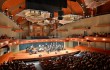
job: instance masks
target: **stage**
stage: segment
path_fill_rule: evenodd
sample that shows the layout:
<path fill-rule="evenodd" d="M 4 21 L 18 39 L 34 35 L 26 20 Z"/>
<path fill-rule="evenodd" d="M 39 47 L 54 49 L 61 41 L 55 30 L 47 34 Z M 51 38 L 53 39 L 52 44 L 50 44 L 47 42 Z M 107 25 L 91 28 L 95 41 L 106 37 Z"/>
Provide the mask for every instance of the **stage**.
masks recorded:
<path fill-rule="evenodd" d="M 12 52 L 5 54 L 5 55 L 0 57 L 0 63 L 3 63 L 5 61 L 20 60 L 25 60 L 23 61 L 27 60 L 25 61 L 39 60 L 42 58 L 45 58 L 53 56 L 64 55 L 70 53 L 73 53 L 79 51 L 85 51 L 98 52 L 105 54 L 106 54 L 110 55 L 110 50 L 108 50 L 97 48 L 91 47 L 81 46 L 77 46 L 73 48 L 66 48 L 66 50 L 63 50 L 59 52 L 54 53 L 56 52 L 50 52 L 49 54 L 46 52 L 38 52 L 37 54 L 33 54 L 31 55 L 28 53 L 26 53 L 26 50 L 23 50 L 16 53 Z M 67 52 L 68 50 L 68 53 Z M 56 55 L 56 53 L 57 53 L 57 54 Z M 39 55 L 40 55 L 40 56 L 39 57 Z"/>
<path fill-rule="evenodd" d="M 50 57 L 55 56 L 62 55 L 70 53 L 75 53 L 73 52 L 79 51 L 79 50 L 72 48 L 67 48 L 64 50 L 62 50 L 58 52 L 59 51 L 55 52 L 56 51 L 48 53 L 44 51 L 45 52 L 39 52 L 36 54 L 31 54 L 31 55 L 28 53 L 26 53 L 26 50 L 24 50 L 14 54 L 13 57 L 15 58 L 12 60 L 38 60 L 42 58 Z"/>

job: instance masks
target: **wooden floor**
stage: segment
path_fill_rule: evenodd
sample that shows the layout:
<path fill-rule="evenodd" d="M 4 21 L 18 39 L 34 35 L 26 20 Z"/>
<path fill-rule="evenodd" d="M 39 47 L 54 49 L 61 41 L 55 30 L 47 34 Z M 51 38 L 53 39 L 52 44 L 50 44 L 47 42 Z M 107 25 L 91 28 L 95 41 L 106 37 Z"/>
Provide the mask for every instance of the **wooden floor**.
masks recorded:
<path fill-rule="evenodd" d="M 51 52 L 49 54 L 46 52 L 39 52 L 36 54 L 34 54 L 30 55 L 30 54 L 25 52 L 25 50 L 23 51 L 21 51 L 13 55 L 14 59 L 14 60 L 18 60 L 29 59 L 36 59 L 36 60 L 40 58 L 50 57 L 51 56 L 56 56 L 65 54 L 72 53 L 78 51 L 77 49 L 71 48 L 66 48 L 66 50 L 61 50 L 60 52 L 56 52 L 58 54 L 55 54 L 55 52 Z M 43 55 L 40 57 L 39 56 L 39 55 Z M 65 52 L 68 51 L 68 53 Z"/>
<path fill-rule="evenodd" d="M 12 52 L 8 52 L 10 53 L 4 54 L 4 55 L 0 57 L 0 64 L 4 62 L 4 61 L 7 62 L 10 58 L 11 57 L 12 57 L 14 53 Z"/>

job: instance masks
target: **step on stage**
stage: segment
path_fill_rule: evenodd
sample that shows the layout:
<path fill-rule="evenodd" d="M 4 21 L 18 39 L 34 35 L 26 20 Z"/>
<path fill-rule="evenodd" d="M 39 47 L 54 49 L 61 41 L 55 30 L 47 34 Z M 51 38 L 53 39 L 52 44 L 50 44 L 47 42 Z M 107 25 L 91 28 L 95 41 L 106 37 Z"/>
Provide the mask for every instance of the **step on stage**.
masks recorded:
<path fill-rule="evenodd" d="M 56 51 L 48 53 L 44 51 L 45 52 L 39 52 L 35 54 L 32 54 L 26 53 L 26 50 L 24 50 L 14 54 L 14 56 L 13 54 L 14 60 L 38 60 L 42 58 L 52 57 L 53 56 L 64 55 L 69 53 L 73 53 L 79 51 L 79 50 L 72 48 L 65 48 L 67 49 L 63 50 L 55 52 Z"/>

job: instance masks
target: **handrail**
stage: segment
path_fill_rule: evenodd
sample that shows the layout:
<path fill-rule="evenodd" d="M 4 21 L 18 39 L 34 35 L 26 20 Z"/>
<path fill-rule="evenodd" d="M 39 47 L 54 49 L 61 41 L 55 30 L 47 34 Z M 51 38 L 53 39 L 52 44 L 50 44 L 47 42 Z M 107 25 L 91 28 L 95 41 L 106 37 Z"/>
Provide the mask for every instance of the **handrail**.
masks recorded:
<path fill-rule="evenodd" d="M 74 48 L 82 51 L 89 51 L 94 52 L 98 52 L 110 55 L 110 51 L 108 50 L 103 49 L 99 48 L 92 47 L 82 46 L 77 46 Z"/>
<path fill-rule="evenodd" d="M 0 41 L 1 42 L 5 43 L 6 42 L 4 41 L 9 41 L 9 43 L 7 43 L 7 45 L 23 44 L 31 43 L 42 42 L 67 42 L 71 41 L 82 42 L 99 42 L 110 43 L 110 38 L 106 37 L 97 37 L 87 36 L 83 38 L 63 38 L 57 39 L 59 38 L 53 39 L 32 39 L 28 40 L 24 39 L 19 40 L 21 39 L 13 39 L 15 40 L 10 39 L 12 40 L 8 39 L 10 40 L 5 39 Z M 1 47 L 2 47 L 2 46 L 1 45 Z M 5 45 L 6 45 L 6 44 L 5 44 Z"/>
<path fill-rule="evenodd" d="M 84 38 L 88 41 L 95 42 L 106 42 L 110 43 L 110 38 L 106 37 L 97 37 L 87 36 Z"/>

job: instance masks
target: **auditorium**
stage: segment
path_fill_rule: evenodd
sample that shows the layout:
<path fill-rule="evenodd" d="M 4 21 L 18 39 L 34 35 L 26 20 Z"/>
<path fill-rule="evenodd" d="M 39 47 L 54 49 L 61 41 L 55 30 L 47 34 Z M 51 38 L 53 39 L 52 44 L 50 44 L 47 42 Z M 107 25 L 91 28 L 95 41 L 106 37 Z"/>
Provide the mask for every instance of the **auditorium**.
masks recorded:
<path fill-rule="evenodd" d="M 109 70 L 110 68 L 110 0 L 0 0 L 0 70 Z"/>

